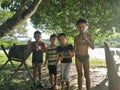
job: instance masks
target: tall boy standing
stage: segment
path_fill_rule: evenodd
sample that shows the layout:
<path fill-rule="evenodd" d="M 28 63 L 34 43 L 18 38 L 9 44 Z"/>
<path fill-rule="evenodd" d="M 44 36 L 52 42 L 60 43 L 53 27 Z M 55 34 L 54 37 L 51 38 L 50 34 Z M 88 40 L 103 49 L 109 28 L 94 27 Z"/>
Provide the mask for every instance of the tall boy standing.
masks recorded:
<path fill-rule="evenodd" d="M 84 70 L 84 75 L 86 79 L 86 86 L 87 90 L 90 90 L 90 83 L 89 68 L 89 58 L 88 49 L 89 47 L 93 49 L 94 49 L 94 46 L 91 35 L 89 35 L 86 31 L 87 27 L 87 23 L 86 20 L 82 19 L 78 19 L 80 20 L 77 20 L 76 25 L 77 30 L 78 28 L 79 33 L 78 35 L 74 37 L 74 42 L 75 52 L 75 56 L 76 66 L 78 74 L 78 84 L 79 90 L 82 90 L 82 78 L 83 74 L 82 71 L 82 67 Z"/>

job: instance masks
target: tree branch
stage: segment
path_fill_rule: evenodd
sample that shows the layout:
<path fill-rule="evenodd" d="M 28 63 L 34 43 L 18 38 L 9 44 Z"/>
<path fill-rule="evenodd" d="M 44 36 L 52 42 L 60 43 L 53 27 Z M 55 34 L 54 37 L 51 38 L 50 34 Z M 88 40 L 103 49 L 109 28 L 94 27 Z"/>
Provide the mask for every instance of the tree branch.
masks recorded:
<path fill-rule="evenodd" d="M 16 10 L 16 13 L 13 17 L 9 19 L 1 25 L 0 26 L 0 38 L 1 38 L 11 31 L 15 29 L 17 25 L 21 24 L 23 22 L 27 19 L 31 17 L 35 12 L 40 4 L 42 0 L 34 0 L 32 4 L 30 5 L 28 9 L 26 9 L 23 7 L 24 8 L 20 7 L 18 10 L 17 12 Z M 22 6 L 25 6 L 27 2 L 26 1 L 28 0 L 26 0 L 24 5 Z"/>

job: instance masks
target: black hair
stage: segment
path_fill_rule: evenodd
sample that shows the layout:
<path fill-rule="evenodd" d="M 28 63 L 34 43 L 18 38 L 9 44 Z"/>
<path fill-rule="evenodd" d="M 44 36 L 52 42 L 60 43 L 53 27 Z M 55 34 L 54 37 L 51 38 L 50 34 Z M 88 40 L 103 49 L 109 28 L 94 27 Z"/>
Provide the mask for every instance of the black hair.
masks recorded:
<path fill-rule="evenodd" d="M 87 21 L 84 19 L 80 19 L 82 18 L 78 19 L 76 22 L 76 26 L 77 25 L 81 23 L 83 23 L 87 24 Z"/>
<path fill-rule="evenodd" d="M 61 35 L 62 36 L 66 37 L 65 33 L 60 33 L 59 35 L 58 33 L 58 39 Z"/>
<path fill-rule="evenodd" d="M 56 34 L 52 34 L 51 36 L 50 34 L 50 38 L 57 38 L 57 35 Z"/>
<path fill-rule="evenodd" d="M 34 37 L 36 34 L 40 34 L 41 36 L 41 32 L 39 31 L 35 31 L 34 33 Z"/>

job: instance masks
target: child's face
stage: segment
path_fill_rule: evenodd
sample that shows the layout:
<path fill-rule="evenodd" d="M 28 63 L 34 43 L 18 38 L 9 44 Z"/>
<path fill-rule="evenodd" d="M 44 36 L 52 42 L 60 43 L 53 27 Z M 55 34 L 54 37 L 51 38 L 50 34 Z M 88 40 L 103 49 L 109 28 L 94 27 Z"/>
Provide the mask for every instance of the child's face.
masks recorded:
<path fill-rule="evenodd" d="M 57 40 L 57 38 L 55 37 L 51 38 L 50 37 L 50 41 L 52 44 L 56 44 Z"/>
<path fill-rule="evenodd" d="M 82 33 L 83 32 L 85 32 L 87 28 L 87 27 L 86 23 L 78 23 L 80 24 L 76 25 L 77 30 Z"/>
<path fill-rule="evenodd" d="M 39 41 L 41 37 L 41 35 L 40 34 L 36 34 L 34 37 L 36 41 Z"/>
<path fill-rule="evenodd" d="M 64 36 L 60 36 L 58 39 L 61 44 L 64 45 L 66 44 L 66 37 Z"/>

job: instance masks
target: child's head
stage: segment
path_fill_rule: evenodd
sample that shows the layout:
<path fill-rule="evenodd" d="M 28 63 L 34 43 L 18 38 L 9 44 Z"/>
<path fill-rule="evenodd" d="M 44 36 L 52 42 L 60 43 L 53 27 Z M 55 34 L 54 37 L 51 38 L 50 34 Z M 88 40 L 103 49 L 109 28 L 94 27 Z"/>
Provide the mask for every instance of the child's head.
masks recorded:
<path fill-rule="evenodd" d="M 79 31 L 80 32 L 85 32 L 87 28 L 87 21 L 84 19 L 79 19 L 78 21 L 77 19 L 76 26 L 76 27 Z"/>
<path fill-rule="evenodd" d="M 35 31 L 34 33 L 34 37 L 36 41 L 39 41 L 41 37 L 41 32 L 39 31 Z"/>
<path fill-rule="evenodd" d="M 64 45 L 66 44 L 66 35 L 63 33 L 61 33 L 58 35 L 58 39 L 61 44 Z"/>
<path fill-rule="evenodd" d="M 57 35 L 56 34 L 52 34 L 50 37 L 50 41 L 53 45 L 54 44 L 57 42 Z"/>

